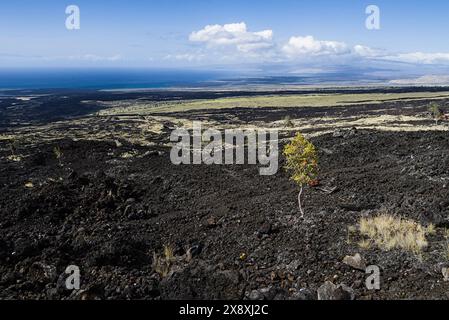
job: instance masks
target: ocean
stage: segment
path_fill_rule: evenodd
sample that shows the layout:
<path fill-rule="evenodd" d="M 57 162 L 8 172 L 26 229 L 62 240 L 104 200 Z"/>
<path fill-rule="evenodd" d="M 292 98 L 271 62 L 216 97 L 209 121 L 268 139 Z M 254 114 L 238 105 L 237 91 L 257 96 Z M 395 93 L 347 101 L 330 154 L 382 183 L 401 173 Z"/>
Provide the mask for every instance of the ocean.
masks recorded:
<path fill-rule="evenodd" d="M 96 90 L 141 89 L 193 88 L 206 87 L 228 87 L 294 85 L 308 86 L 313 85 L 348 85 L 381 84 L 387 83 L 389 78 L 385 76 L 372 76 L 351 72 L 320 73 L 309 75 L 294 75 L 286 73 L 271 74 L 267 72 L 248 72 L 224 70 L 214 71 L 201 70 L 169 69 L 160 70 L 152 69 L 74 69 L 14 69 L 0 69 L 0 90 L 23 89 L 92 89 Z"/>
<path fill-rule="evenodd" d="M 5 89 L 105 89 L 137 89 L 142 88 L 157 89 L 161 88 L 182 87 L 210 86 L 220 79 L 230 76 L 228 72 L 216 71 L 167 70 L 131 69 L 27 69 L 0 69 L 0 90 Z"/>

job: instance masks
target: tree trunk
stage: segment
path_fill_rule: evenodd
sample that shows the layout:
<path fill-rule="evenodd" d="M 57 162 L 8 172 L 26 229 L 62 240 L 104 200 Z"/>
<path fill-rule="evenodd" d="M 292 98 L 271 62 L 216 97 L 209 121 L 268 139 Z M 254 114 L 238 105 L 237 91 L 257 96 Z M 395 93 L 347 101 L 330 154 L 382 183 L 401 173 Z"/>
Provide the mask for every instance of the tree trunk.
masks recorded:
<path fill-rule="evenodd" d="M 299 193 L 298 196 L 298 201 L 299 209 L 301 213 L 301 218 L 305 217 L 304 216 L 304 212 L 302 208 L 301 200 L 301 196 L 303 191 L 303 188 L 302 185 Z"/>

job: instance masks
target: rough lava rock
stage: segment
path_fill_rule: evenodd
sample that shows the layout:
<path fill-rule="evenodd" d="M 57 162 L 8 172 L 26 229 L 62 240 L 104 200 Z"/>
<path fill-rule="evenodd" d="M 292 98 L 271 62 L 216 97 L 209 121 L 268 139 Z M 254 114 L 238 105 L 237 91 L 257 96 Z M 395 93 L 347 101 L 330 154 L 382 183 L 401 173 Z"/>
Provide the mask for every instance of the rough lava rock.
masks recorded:
<path fill-rule="evenodd" d="M 343 284 L 338 285 L 338 286 L 333 283 L 327 280 L 322 286 L 317 289 L 318 300 L 355 300 L 355 294 L 353 289 Z"/>
<path fill-rule="evenodd" d="M 365 271 L 366 269 L 366 263 L 363 257 L 358 253 L 357 253 L 353 256 L 348 256 L 344 257 L 343 262 L 344 263 L 349 266 L 353 268 L 358 270 Z"/>

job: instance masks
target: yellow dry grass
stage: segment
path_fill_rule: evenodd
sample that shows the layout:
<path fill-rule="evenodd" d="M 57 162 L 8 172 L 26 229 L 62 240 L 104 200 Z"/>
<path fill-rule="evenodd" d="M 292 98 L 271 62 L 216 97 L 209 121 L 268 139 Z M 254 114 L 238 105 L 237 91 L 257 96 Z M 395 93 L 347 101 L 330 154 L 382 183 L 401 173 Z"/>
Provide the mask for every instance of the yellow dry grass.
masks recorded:
<path fill-rule="evenodd" d="M 379 104 L 388 101 L 412 101 L 428 99 L 435 100 L 445 99 L 449 98 L 449 92 L 430 93 L 426 92 L 421 93 L 417 92 L 410 93 L 370 93 L 348 94 L 319 94 L 285 95 L 281 94 L 273 95 L 266 95 L 247 97 L 231 97 L 212 99 L 177 101 L 160 102 L 158 101 L 153 102 L 131 101 L 125 102 L 121 101 L 108 103 L 109 108 L 100 111 L 99 115 L 122 115 L 126 114 L 141 115 L 146 115 L 170 112 L 183 112 L 197 110 L 207 110 L 241 108 L 291 107 L 314 107 L 333 106 L 338 107 L 365 104 Z"/>
<path fill-rule="evenodd" d="M 364 242 L 364 246 L 366 246 L 366 240 L 384 250 L 401 249 L 416 254 L 420 254 L 427 245 L 426 235 L 433 232 L 433 227 L 427 228 L 414 221 L 386 214 L 383 214 L 373 217 L 360 218 L 359 230 L 361 235 L 365 237 Z"/>
<path fill-rule="evenodd" d="M 161 276 L 164 277 L 168 276 L 171 270 L 172 265 L 174 261 L 174 251 L 172 247 L 168 245 L 164 246 L 163 254 L 164 255 L 160 256 L 155 253 L 153 253 L 153 261 L 152 266 L 153 270 Z"/>

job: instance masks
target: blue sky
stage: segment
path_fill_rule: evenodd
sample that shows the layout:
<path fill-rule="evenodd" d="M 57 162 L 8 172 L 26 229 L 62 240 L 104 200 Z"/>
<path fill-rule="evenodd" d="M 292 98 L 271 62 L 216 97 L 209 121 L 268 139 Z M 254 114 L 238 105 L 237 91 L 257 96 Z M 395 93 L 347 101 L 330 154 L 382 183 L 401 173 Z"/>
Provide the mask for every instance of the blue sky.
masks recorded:
<path fill-rule="evenodd" d="M 140 67 L 180 67 L 203 68 L 234 65 L 239 66 L 277 64 L 311 72 L 334 66 L 355 64 L 362 65 L 396 64 L 417 65 L 422 69 L 449 65 L 449 42 L 446 37 L 449 30 L 449 2 L 444 0 L 375 0 L 371 1 L 353 0 L 245 0 L 186 0 L 134 1 L 111 0 L 75 0 L 71 1 L 39 0 L 2 1 L 0 5 L 0 67 L 72 67 L 95 66 Z M 73 4 L 80 8 L 81 29 L 68 31 L 65 27 L 66 7 Z M 380 8 L 380 30 L 368 30 L 365 26 L 366 15 L 365 8 L 372 3 Z"/>

